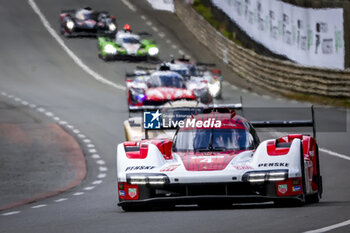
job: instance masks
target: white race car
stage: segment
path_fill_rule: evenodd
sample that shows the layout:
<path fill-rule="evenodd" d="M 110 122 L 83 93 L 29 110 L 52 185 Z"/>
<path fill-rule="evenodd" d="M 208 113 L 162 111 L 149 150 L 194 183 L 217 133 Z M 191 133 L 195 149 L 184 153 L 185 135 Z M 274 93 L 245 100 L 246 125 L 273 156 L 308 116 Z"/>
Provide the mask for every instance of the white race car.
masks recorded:
<path fill-rule="evenodd" d="M 229 205 L 235 202 L 258 202 L 273 201 L 277 203 L 295 203 L 302 204 L 307 201 L 318 202 L 322 193 L 322 179 L 320 173 L 318 147 L 316 141 L 313 136 L 298 134 L 291 134 L 275 139 L 260 142 L 254 127 L 292 127 L 303 126 L 314 127 L 313 120 L 297 121 L 273 121 L 251 122 L 238 115 L 232 110 L 221 108 L 204 109 L 202 113 L 188 118 L 182 123 L 182 127 L 178 129 L 173 139 L 152 139 L 137 141 L 128 141 L 118 145 L 117 156 L 117 177 L 119 204 L 125 211 L 141 209 L 161 203 L 161 206 L 183 204 L 197 204 L 201 206 L 214 205 Z"/>
<path fill-rule="evenodd" d="M 198 81 L 204 80 L 208 83 L 208 87 L 210 95 L 214 98 L 222 98 L 222 84 L 223 78 L 220 70 L 212 68 L 216 64 L 206 63 L 195 63 L 190 61 L 190 60 L 183 57 L 178 59 L 171 59 L 171 61 L 164 64 L 170 67 L 170 70 L 180 73 L 181 75 L 189 77 L 192 80 L 200 80 Z"/>

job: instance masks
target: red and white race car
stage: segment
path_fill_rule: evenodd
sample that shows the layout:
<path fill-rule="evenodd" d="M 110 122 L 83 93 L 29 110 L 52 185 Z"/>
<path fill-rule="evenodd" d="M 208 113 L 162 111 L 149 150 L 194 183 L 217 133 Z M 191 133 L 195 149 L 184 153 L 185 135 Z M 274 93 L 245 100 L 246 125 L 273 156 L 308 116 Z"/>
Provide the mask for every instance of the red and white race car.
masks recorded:
<path fill-rule="evenodd" d="M 198 81 L 188 80 L 177 72 L 171 71 L 167 68 L 166 70 L 144 71 L 136 71 L 131 74 L 127 74 L 126 82 L 128 99 L 129 111 L 136 111 L 141 110 L 143 106 L 160 106 L 170 101 L 183 100 L 196 100 L 202 103 L 212 103 L 212 98 L 208 89 L 208 84 L 206 80 Z"/>
<path fill-rule="evenodd" d="M 298 134 L 290 134 L 276 139 L 272 139 L 260 142 L 255 127 L 314 127 L 313 120 L 283 121 L 272 121 L 250 122 L 232 110 L 221 108 L 204 109 L 201 114 L 189 117 L 179 125 L 183 126 L 176 133 L 173 140 L 165 139 L 151 139 L 134 142 L 125 142 L 118 145 L 117 158 L 117 178 L 119 205 L 126 211 L 152 206 L 158 203 L 174 205 L 181 204 L 197 204 L 201 206 L 214 206 L 229 205 L 236 202 L 260 202 L 273 201 L 280 204 L 302 204 L 308 202 L 318 202 L 322 194 L 322 179 L 320 173 L 318 147 L 316 141 L 313 136 Z"/>

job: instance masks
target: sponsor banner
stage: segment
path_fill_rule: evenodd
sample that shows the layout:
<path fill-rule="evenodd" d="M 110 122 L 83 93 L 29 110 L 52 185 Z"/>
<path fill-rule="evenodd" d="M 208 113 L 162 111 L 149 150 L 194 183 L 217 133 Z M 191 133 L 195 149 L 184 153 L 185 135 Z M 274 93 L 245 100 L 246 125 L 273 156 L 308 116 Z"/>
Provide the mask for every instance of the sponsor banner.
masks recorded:
<path fill-rule="evenodd" d="M 159 10 L 163 10 L 173 12 L 175 12 L 174 4 L 173 0 L 147 0 L 152 6 L 154 9 Z"/>
<path fill-rule="evenodd" d="M 303 65 L 331 68 L 344 69 L 344 61 L 345 57 L 344 44 L 343 17 L 343 8 L 321 9 L 304 8 L 296 6 L 276 0 L 211 0 L 213 4 L 224 12 L 244 31 L 253 39 L 275 53 L 283 55 L 294 61 Z"/>

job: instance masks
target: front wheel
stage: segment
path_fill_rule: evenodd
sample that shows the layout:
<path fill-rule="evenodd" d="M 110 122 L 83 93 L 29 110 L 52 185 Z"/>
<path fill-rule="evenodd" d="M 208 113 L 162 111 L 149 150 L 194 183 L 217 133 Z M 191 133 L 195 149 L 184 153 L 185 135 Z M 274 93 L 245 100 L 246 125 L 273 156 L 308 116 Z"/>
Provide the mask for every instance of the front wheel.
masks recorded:
<path fill-rule="evenodd" d="M 302 181 L 302 191 L 303 191 L 299 202 L 300 205 L 304 205 L 306 202 L 306 186 L 305 169 L 304 159 L 303 146 L 301 141 L 300 150 L 300 167 L 302 175 L 301 177 Z"/>
<path fill-rule="evenodd" d="M 102 60 L 107 62 L 108 60 L 109 62 L 109 58 L 107 56 L 100 53 L 99 55 L 98 53 L 98 57 L 102 59 Z"/>
<path fill-rule="evenodd" d="M 307 202 L 310 203 L 318 203 L 320 200 L 322 196 L 323 189 L 322 184 L 322 177 L 320 173 L 319 153 L 318 145 L 316 145 L 315 157 L 316 161 L 316 170 L 317 174 L 316 175 L 313 179 L 314 179 L 317 185 L 317 192 L 307 197 Z"/>

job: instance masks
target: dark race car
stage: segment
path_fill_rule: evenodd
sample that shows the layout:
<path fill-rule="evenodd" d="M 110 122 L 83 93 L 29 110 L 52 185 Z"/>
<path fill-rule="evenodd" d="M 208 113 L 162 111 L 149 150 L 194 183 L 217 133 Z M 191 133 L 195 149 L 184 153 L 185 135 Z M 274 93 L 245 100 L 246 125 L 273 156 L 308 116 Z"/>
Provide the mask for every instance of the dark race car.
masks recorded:
<path fill-rule="evenodd" d="M 60 27 L 61 34 L 67 37 L 82 36 L 94 36 L 102 34 L 107 35 L 116 33 L 117 27 L 116 21 L 114 16 L 110 16 L 108 12 L 104 11 L 93 11 L 90 7 L 86 7 L 81 9 L 75 10 L 65 10 L 61 11 L 60 18 Z"/>

